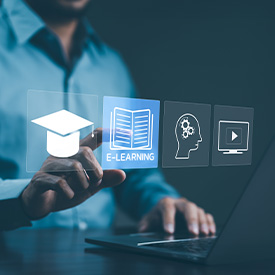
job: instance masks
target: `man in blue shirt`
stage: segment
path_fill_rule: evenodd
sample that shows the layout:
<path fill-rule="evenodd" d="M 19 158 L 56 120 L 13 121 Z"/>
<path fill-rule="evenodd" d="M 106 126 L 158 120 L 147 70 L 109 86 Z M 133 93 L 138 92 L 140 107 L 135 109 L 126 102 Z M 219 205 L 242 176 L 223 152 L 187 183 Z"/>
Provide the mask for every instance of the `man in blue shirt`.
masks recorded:
<path fill-rule="evenodd" d="M 0 73 L 1 77 L 0 86 L 0 229 L 10 229 L 32 225 L 32 228 L 50 227 L 105 228 L 111 225 L 114 216 L 115 200 L 133 217 L 140 219 L 139 230 L 144 231 L 161 228 L 168 233 L 173 233 L 175 229 L 175 218 L 177 214 L 185 219 L 189 231 L 194 234 L 214 234 L 216 229 L 213 217 L 195 204 L 180 196 L 171 186 L 166 183 L 160 171 L 153 169 L 130 170 L 126 174 L 121 170 L 113 170 L 103 171 L 94 155 L 95 149 L 100 145 L 102 134 L 101 128 L 95 131 L 96 143 L 92 134 L 81 140 L 79 153 L 70 159 L 59 159 L 52 157 L 45 159 L 40 171 L 33 175 L 26 172 L 26 118 L 27 93 L 29 89 L 82 93 L 96 91 L 99 97 L 105 95 L 131 97 L 135 96 L 134 87 L 128 72 L 120 56 L 101 41 L 85 19 L 83 15 L 90 0 L 4 0 L 0 10 Z M 73 167 L 74 173 L 58 173 L 54 171 L 70 171 Z M 101 126 L 102 117 L 99 117 L 96 125 Z M 42 161 L 41 155 L 37 154 L 36 159 Z M 43 102 L 47 104 L 56 104 L 53 102 Z M 50 166 L 52 172 L 47 172 Z"/>

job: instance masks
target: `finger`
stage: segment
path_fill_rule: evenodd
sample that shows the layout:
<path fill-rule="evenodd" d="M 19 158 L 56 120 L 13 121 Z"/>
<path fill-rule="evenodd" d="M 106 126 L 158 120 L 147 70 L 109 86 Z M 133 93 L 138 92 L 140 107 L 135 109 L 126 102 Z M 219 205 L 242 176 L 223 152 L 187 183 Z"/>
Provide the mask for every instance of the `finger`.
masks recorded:
<path fill-rule="evenodd" d="M 162 217 L 163 228 L 166 233 L 173 234 L 175 230 L 175 221 L 176 209 L 174 201 L 172 198 L 163 198 L 160 204 L 160 209 Z"/>
<path fill-rule="evenodd" d="M 160 212 L 158 206 L 156 206 L 147 214 L 142 218 L 138 225 L 138 231 L 141 232 L 147 232 L 153 230 L 153 231 L 158 230 L 159 230 L 159 226 L 161 223 L 161 217 Z"/>
<path fill-rule="evenodd" d="M 92 133 L 88 135 L 80 141 L 80 146 L 87 146 L 94 150 L 99 147 L 102 143 L 102 132 L 103 132 L 102 128 L 96 128 Z"/>
<path fill-rule="evenodd" d="M 191 234 L 198 235 L 199 233 L 198 216 L 197 206 L 193 203 L 191 202 L 187 202 L 186 204 L 185 202 L 185 206 L 183 210 L 184 216 L 186 220 L 187 224 L 188 230 Z"/>
<path fill-rule="evenodd" d="M 139 223 L 138 227 L 138 231 L 141 232 L 145 232 L 149 230 L 150 226 L 150 219 L 149 215 L 145 215 Z"/>
<path fill-rule="evenodd" d="M 89 180 L 87 177 L 83 167 L 81 163 L 77 161 L 73 161 L 73 159 L 71 164 L 73 171 L 71 174 L 71 176 L 74 178 L 73 183 L 74 188 L 75 186 L 76 191 L 83 189 L 87 189 L 89 186 Z"/>
<path fill-rule="evenodd" d="M 208 235 L 209 233 L 208 223 L 206 217 L 205 211 L 201 208 L 198 208 L 198 212 L 199 224 L 199 228 L 201 233 L 205 235 Z"/>
<path fill-rule="evenodd" d="M 71 163 L 71 159 L 67 158 L 58 158 L 51 156 L 49 156 L 43 164 L 40 170 L 44 172 L 53 174 L 54 173 L 62 173 L 62 172 L 66 173 L 72 171 Z"/>
<path fill-rule="evenodd" d="M 61 178 L 59 178 L 57 182 L 57 184 L 59 188 L 68 199 L 72 199 L 74 196 L 74 192 L 69 185 L 65 179 Z"/>
<path fill-rule="evenodd" d="M 65 179 L 54 175 L 42 172 L 37 172 L 39 173 L 36 173 L 32 180 L 34 187 L 38 192 L 43 193 L 49 190 L 60 191 L 68 198 L 70 199 L 74 196 L 74 192 L 73 191 Z"/>
<path fill-rule="evenodd" d="M 104 170 L 103 173 L 102 181 L 97 185 L 90 185 L 90 188 L 89 186 L 88 190 L 90 193 L 90 195 L 92 195 L 100 190 L 104 188 L 111 187 L 113 187 L 120 184 L 121 183 L 125 180 L 126 176 L 125 172 L 121 170 L 113 169 L 115 170 Z"/>
<path fill-rule="evenodd" d="M 100 184 L 103 176 L 103 171 L 94 154 L 91 148 L 87 146 L 84 146 L 80 147 L 79 151 L 76 155 L 71 158 L 76 159 L 82 164 L 83 168 L 85 169 L 87 173 L 89 178 L 89 182 L 98 185 Z"/>
<path fill-rule="evenodd" d="M 216 232 L 216 227 L 214 219 L 212 215 L 210 214 L 206 214 L 206 217 L 210 233 L 213 234 L 217 233 Z"/>
<path fill-rule="evenodd" d="M 112 170 L 104 170 L 103 173 L 102 184 L 102 188 L 111 187 L 113 187 L 120 184 L 121 183 L 126 179 L 126 175 L 124 171 L 122 170 L 114 169 Z"/>
<path fill-rule="evenodd" d="M 78 191 L 78 189 L 84 189 L 88 188 L 89 184 L 82 165 L 80 162 L 74 159 L 67 158 L 63 159 L 60 159 L 52 157 L 52 158 L 47 159 L 47 165 L 43 167 L 43 171 L 48 172 L 46 173 L 53 174 L 58 176 L 62 174 L 66 177 L 70 178 L 71 176 L 75 179 L 74 180 L 70 182 L 76 191 Z"/>

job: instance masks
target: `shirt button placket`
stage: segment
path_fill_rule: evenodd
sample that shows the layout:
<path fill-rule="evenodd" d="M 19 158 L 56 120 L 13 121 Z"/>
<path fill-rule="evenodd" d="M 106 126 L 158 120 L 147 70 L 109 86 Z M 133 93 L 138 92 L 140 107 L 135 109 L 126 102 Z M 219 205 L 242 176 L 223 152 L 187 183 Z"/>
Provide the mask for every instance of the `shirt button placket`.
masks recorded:
<path fill-rule="evenodd" d="M 74 87 L 75 81 L 73 77 L 71 77 L 70 79 L 69 77 L 68 84 L 68 92 L 72 92 L 70 93 L 74 92 Z"/>

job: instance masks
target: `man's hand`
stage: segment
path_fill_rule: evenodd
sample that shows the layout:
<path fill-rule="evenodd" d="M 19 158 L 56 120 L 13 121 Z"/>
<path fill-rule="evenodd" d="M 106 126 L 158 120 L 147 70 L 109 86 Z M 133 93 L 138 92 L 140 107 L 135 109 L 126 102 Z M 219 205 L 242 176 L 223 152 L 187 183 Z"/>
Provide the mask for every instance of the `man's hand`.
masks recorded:
<path fill-rule="evenodd" d="M 194 235 L 199 235 L 200 233 L 204 235 L 215 234 L 216 228 L 214 220 L 212 215 L 207 213 L 200 207 L 184 198 L 175 199 L 167 197 L 159 201 L 159 202 L 148 214 L 144 216 L 139 225 L 139 231 L 143 232 L 151 230 L 154 230 L 158 228 L 162 228 L 166 233 L 173 234 L 175 230 L 176 215 L 184 218 L 189 232 Z"/>
<path fill-rule="evenodd" d="M 80 141 L 80 150 L 76 155 L 70 158 L 56 158 L 51 156 L 46 159 L 41 168 L 34 176 L 29 184 L 23 192 L 21 197 L 24 209 L 29 218 L 34 220 L 42 218 L 52 212 L 58 211 L 70 208 L 78 205 L 90 197 L 103 188 L 110 187 L 117 185 L 124 181 L 126 176 L 122 170 L 109 170 L 103 171 L 96 159 L 92 151 L 102 144 L 102 129 L 97 129 L 92 133 L 95 135 L 89 135 Z"/>

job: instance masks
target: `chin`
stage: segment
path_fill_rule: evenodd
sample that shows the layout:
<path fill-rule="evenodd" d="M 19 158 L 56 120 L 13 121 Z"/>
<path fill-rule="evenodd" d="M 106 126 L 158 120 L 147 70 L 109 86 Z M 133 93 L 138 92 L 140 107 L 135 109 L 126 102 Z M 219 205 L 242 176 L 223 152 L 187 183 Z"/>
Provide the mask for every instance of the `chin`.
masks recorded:
<path fill-rule="evenodd" d="M 57 18 L 61 20 L 66 20 L 68 19 L 77 18 L 83 15 L 86 11 L 91 0 L 25 0 L 41 17 L 50 18 Z"/>

